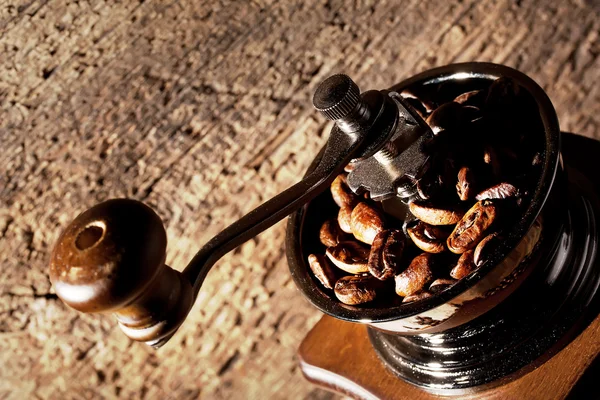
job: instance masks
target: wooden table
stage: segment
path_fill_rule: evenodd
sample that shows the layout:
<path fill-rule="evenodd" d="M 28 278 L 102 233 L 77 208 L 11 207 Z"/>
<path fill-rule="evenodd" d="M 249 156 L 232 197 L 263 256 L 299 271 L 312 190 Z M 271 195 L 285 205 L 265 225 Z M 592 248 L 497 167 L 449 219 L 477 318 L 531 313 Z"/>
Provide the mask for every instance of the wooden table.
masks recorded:
<path fill-rule="evenodd" d="M 284 224 L 280 224 L 222 260 L 209 277 L 189 318 L 170 345 L 157 352 L 124 339 L 110 316 L 80 316 L 57 301 L 46 274 L 49 253 L 61 229 L 80 211 L 110 197 L 131 197 L 149 203 L 166 222 L 169 244 L 167 263 L 181 270 L 199 246 L 222 228 L 297 180 L 326 139 L 326 122 L 312 110 L 310 99 L 316 85 L 331 73 L 346 72 L 364 89 L 383 88 L 425 69 L 454 62 L 478 60 L 508 64 L 533 77 L 547 91 L 558 112 L 562 129 L 600 138 L 599 85 L 600 75 L 598 2 L 593 0 L 395 1 L 274 1 L 174 1 L 73 2 L 66 0 L 2 0 L 0 8 L 0 298 L 0 397 L 15 398 L 246 398 L 250 399 L 331 398 L 303 380 L 295 354 L 300 341 L 321 316 L 297 292 L 288 273 L 283 250 Z"/>

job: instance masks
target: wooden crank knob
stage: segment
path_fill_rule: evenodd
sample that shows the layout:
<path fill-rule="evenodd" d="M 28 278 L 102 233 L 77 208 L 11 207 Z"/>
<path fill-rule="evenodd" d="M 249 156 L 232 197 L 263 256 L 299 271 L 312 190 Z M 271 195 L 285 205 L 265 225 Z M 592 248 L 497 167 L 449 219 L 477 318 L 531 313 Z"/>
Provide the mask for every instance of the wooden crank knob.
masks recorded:
<path fill-rule="evenodd" d="M 52 252 L 50 266 L 50 278 L 58 296 L 64 303 L 81 312 L 112 312 L 116 317 L 121 328 L 129 338 L 153 345 L 160 345 L 161 341 L 168 339 L 183 322 L 193 304 L 193 293 L 191 283 L 178 272 L 165 264 L 167 237 L 160 217 L 150 208 L 140 202 L 127 199 L 115 199 L 98 204 L 76 217 L 60 236 Z"/>

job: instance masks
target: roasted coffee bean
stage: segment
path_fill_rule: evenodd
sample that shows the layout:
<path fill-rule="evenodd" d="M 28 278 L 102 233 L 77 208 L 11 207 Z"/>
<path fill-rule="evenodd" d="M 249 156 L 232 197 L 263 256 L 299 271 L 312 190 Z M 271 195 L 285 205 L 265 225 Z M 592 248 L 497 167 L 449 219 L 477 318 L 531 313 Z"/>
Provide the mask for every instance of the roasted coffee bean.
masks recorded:
<path fill-rule="evenodd" d="M 498 199 L 516 198 L 520 196 L 519 190 L 513 185 L 507 182 L 503 182 L 486 189 L 479 193 L 476 197 L 477 200 Z"/>
<path fill-rule="evenodd" d="M 490 166 L 493 174 L 496 179 L 499 179 L 502 175 L 502 170 L 500 161 L 498 155 L 496 151 L 493 147 L 489 146 L 484 146 L 484 162 Z"/>
<path fill-rule="evenodd" d="M 454 148 L 458 145 L 468 144 L 474 135 L 470 130 L 469 122 L 482 118 L 482 111 L 477 107 L 462 105 L 452 102 L 450 102 L 443 105 L 430 114 L 426 121 L 434 134 L 434 140 L 438 142 L 437 148 L 442 150 L 446 147 Z"/>
<path fill-rule="evenodd" d="M 462 110 L 460 116 L 461 120 L 460 123 L 464 125 L 465 124 L 475 120 L 482 117 L 482 113 L 480 109 L 477 107 L 472 106 L 468 105 L 463 105 Z"/>
<path fill-rule="evenodd" d="M 455 279 L 459 280 L 463 278 L 469 274 L 477 268 L 474 262 L 474 250 L 469 250 L 460 255 L 457 263 L 450 272 L 450 276 Z"/>
<path fill-rule="evenodd" d="M 375 278 L 369 275 L 362 275 L 358 276 L 347 276 L 339 279 L 335 285 L 334 292 L 337 298 L 343 303 L 350 305 L 356 305 L 366 303 L 374 300 L 377 294 L 377 290 L 380 286 Z"/>
<path fill-rule="evenodd" d="M 426 120 L 426 122 L 430 127 L 432 131 L 436 135 L 445 130 L 457 128 L 460 124 L 463 106 L 454 102 L 449 102 L 440 106 L 431 113 Z"/>
<path fill-rule="evenodd" d="M 520 160 L 520 156 L 509 148 L 505 146 L 497 145 L 493 147 L 488 145 L 484 147 L 484 161 L 491 166 L 494 177 L 497 181 L 503 179 L 507 176 L 513 175 L 522 169 L 523 161 Z"/>
<path fill-rule="evenodd" d="M 433 278 L 432 265 L 432 255 L 428 253 L 422 253 L 422 254 L 414 258 L 407 269 L 395 276 L 395 290 L 398 295 L 404 297 L 409 296 L 418 292 L 424 288 Z"/>
<path fill-rule="evenodd" d="M 417 192 L 419 196 L 422 200 L 428 200 L 435 195 L 441 186 L 438 180 L 436 175 L 433 179 L 424 178 L 417 181 Z"/>
<path fill-rule="evenodd" d="M 335 266 L 349 273 L 356 274 L 366 272 L 368 271 L 368 260 L 370 249 L 367 247 L 355 241 L 344 241 L 333 247 L 329 247 L 326 251 L 327 256 Z"/>
<path fill-rule="evenodd" d="M 520 93 L 520 87 L 514 79 L 506 77 L 501 77 L 493 82 L 488 89 L 488 93 L 485 102 L 487 109 L 495 109 L 499 111 L 504 111 L 507 109 L 516 108 L 520 103 L 517 99 Z M 503 117 L 506 118 L 510 116 L 506 115 Z"/>
<path fill-rule="evenodd" d="M 438 206 L 431 203 L 416 201 L 409 203 L 409 208 L 413 215 L 422 221 L 431 225 L 451 225 L 460 221 L 464 214 L 464 212 L 455 206 Z"/>
<path fill-rule="evenodd" d="M 443 175 L 437 172 L 438 166 L 434 164 L 417 182 L 416 186 L 419 197 L 423 200 L 428 200 L 438 195 L 443 188 L 444 184 Z"/>
<path fill-rule="evenodd" d="M 432 293 L 431 293 L 427 291 L 420 291 L 420 292 L 407 296 L 403 298 L 402 303 L 408 303 L 425 299 L 431 297 L 432 297 Z"/>
<path fill-rule="evenodd" d="M 447 279 L 441 278 L 443 279 L 437 279 L 433 282 L 431 284 L 429 287 L 429 291 L 434 294 L 436 294 L 448 288 L 456 283 L 457 281 L 453 279 Z"/>
<path fill-rule="evenodd" d="M 405 245 L 405 238 L 401 231 L 397 230 L 383 230 L 376 235 L 373 241 L 369 257 L 368 264 L 369 272 L 376 278 L 380 280 L 385 280 L 391 278 L 398 272 L 400 265 L 400 261 Z"/>
<path fill-rule="evenodd" d="M 357 240 L 371 245 L 376 235 L 384 229 L 383 214 L 374 207 L 365 202 L 361 202 L 353 209 L 350 222 L 351 230 Z"/>
<path fill-rule="evenodd" d="M 512 149 L 508 147 L 504 146 L 497 146 L 497 151 L 502 161 L 500 162 L 509 163 L 515 163 L 518 161 L 519 155 Z"/>
<path fill-rule="evenodd" d="M 446 240 L 449 235 L 450 235 L 451 231 L 444 227 L 435 226 L 423 223 L 424 227 L 423 231 L 426 237 L 433 240 Z"/>
<path fill-rule="evenodd" d="M 431 164 L 432 164 L 425 174 L 417 182 L 417 191 L 423 200 L 428 200 L 433 198 L 442 197 L 447 189 L 451 186 L 453 186 L 457 171 L 453 154 L 446 149 L 439 149 L 434 152 L 440 154 L 440 158 L 436 158 Z"/>
<path fill-rule="evenodd" d="M 457 155 L 452 152 L 447 152 L 444 156 L 440 173 L 440 180 L 443 186 L 449 188 L 453 188 L 455 181 L 459 168 L 456 159 Z"/>
<path fill-rule="evenodd" d="M 341 241 L 347 240 L 348 236 L 341 229 L 336 219 L 331 219 L 324 222 L 320 229 L 319 236 L 321 243 L 327 247 L 335 246 Z"/>
<path fill-rule="evenodd" d="M 406 213 L 406 218 L 405 216 L 404 221 L 402 224 L 402 230 L 406 238 L 407 236 L 408 238 L 408 232 L 407 230 L 415 225 L 415 224 L 419 222 L 419 220 L 410 213 Z"/>
<path fill-rule="evenodd" d="M 431 253 L 441 253 L 446 249 L 445 240 L 447 238 L 433 238 L 430 236 L 438 236 L 436 231 L 433 230 L 434 227 L 423 222 L 419 222 L 414 226 L 407 229 L 407 233 L 417 247 L 426 252 Z M 426 230 L 429 230 L 430 235 L 426 234 Z"/>
<path fill-rule="evenodd" d="M 344 171 L 347 173 L 349 173 L 353 171 L 355 167 L 355 164 L 353 163 L 349 163 L 344 167 Z"/>
<path fill-rule="evenodd" d="M 343 206 L 345 207 L 341 207 L 338 213 L 338 219 L 337 217 L 338 224 L 341 230 L 345 232 L 350 234 L 352 233 L 351 220 L 352 208 L 348 206 Z"/>
<path fill-rule="evenodd" d="M 428 114 L 428 113 L 425 107 L 421 101 L 415 98 L 404 98 L 404 101 L 419 115 L 422 119 L 426 119 Z"/>
<path fill-rule="evenodd" d="M 498 208 L 495 202 L 488 200 L 483 200 L 475 204 L 456 225 L 453 231 L 447 240 L 447 245 L 450 251 L 457 254 L 461 254 L 470 249 L 474 248 L 486 234 L 486 230 L 493 224 L 498 217 Z"/>
<path fill-rule="evenodd" d="M 474 175 L 472 171 L 469 167 L 463 167 L 459 170 L 458 177 L 458 182 L 456 186 L 457 193 L 461 201 L 465 201 L 470 199 L 475 193 L 474 189 L 475 182 Z"/>
<path fill-rule="evenodd" d="M 328 260 L 325 255 L 320 255 L 310 254 L 308 258 L 309 265 L 312 271 L 315 276 L 321 283 L 325 288 L 332 290 L 337 280 L 337 275 L 335 271 Z"/>
<path fill-rule="evenodd" d="M 421 96 L 417 96 L 416 94 L 409 90 L 403 90 L 400 94 L 400 96 L 404 99 L 414 99 L 418 101 L 421 105 L 422 106 L 418 108 L 422 108 L 425 112 L 425 113 L 429 113 L 433 111 L 436 107 L 434 104 L 426 100 L 422 97 Z"/>
<path fill-rule="evenodd" d="M 484 149 L 484 162 L 487 164 L 491 164 L 494 162 L 498 163 L 498 158 L 496 153 L 493 147 L 489 146 L 485 146 Z"/>
<path fill-rule="evenodd" d="M 498 232 L 490 234 L 480 241 L 475 249 L 473 259 L 476 266 L 479 267 L 489 260 L 497 247 L 499 242 L 501 239 Z"/>
<path fill-rule="evenodd" d="M 357 195 L 353 193 L 346 183 L 346 174 L 340 174 L 335 178 L 330 187 L 331 192 L 333 199 L 338 206 L 342 208 L 345 207 L 354 207 L 358 203 L 359 199 Z"/>
<path fill-rule="evenodd" d="M 480 108 L 485 101 L 487 95 L 486 91 L 482 90 L 473 90 L 475 91 L 470 91 L 462 94 L 456 97 L 453 101 L 459 104 L 473 106 Z"/>

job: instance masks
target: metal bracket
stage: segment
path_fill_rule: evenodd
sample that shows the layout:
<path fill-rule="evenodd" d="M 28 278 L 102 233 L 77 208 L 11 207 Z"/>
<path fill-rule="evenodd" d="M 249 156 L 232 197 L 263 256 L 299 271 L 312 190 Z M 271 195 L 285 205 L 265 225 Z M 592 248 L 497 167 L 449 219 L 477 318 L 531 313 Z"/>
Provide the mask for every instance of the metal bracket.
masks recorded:
<path fill-rule="evenodd" d="M 421 177 L 428 167 L 429 156 L 424 150 L 424 144 L 433 138 L 433 133 L 428 126 L 404 100 L 397 92 L 391 92 L 387 94 L 393 100 L 398 109 L 398 119 L 391 139 L 374 155 L 357 163 L 348 176 L 348 185 L 354 192 L 358 193 L 368 190 L 372 199 L 380 201 L 396 196 L 404 198 L 410 197 L 416 192 L 415 185 L 417 180 Z"/>

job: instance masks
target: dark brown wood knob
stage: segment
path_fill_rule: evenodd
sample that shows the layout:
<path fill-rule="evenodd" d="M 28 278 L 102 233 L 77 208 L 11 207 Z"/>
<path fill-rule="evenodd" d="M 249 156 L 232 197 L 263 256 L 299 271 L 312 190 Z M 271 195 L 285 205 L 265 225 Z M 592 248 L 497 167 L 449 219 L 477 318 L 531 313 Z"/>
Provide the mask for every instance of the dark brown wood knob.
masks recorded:
<path fill-rule="evenodd" d="M 193 298 L 191 284 L 177 271 L 165 265 L 167 237 L 161 219 L 153 210 L 140 202 L 127 199 L 114 199 L 99 204 L 82 213 L 66 228 L 59 238 L 52 253 L 50 267 L 50 278 L 57 294 L 64 303 L 81 312 L 113 312 L 122 330 L 132 339 L 154 344 L 171 335 L 184 320 L 191 307 Z"/>

